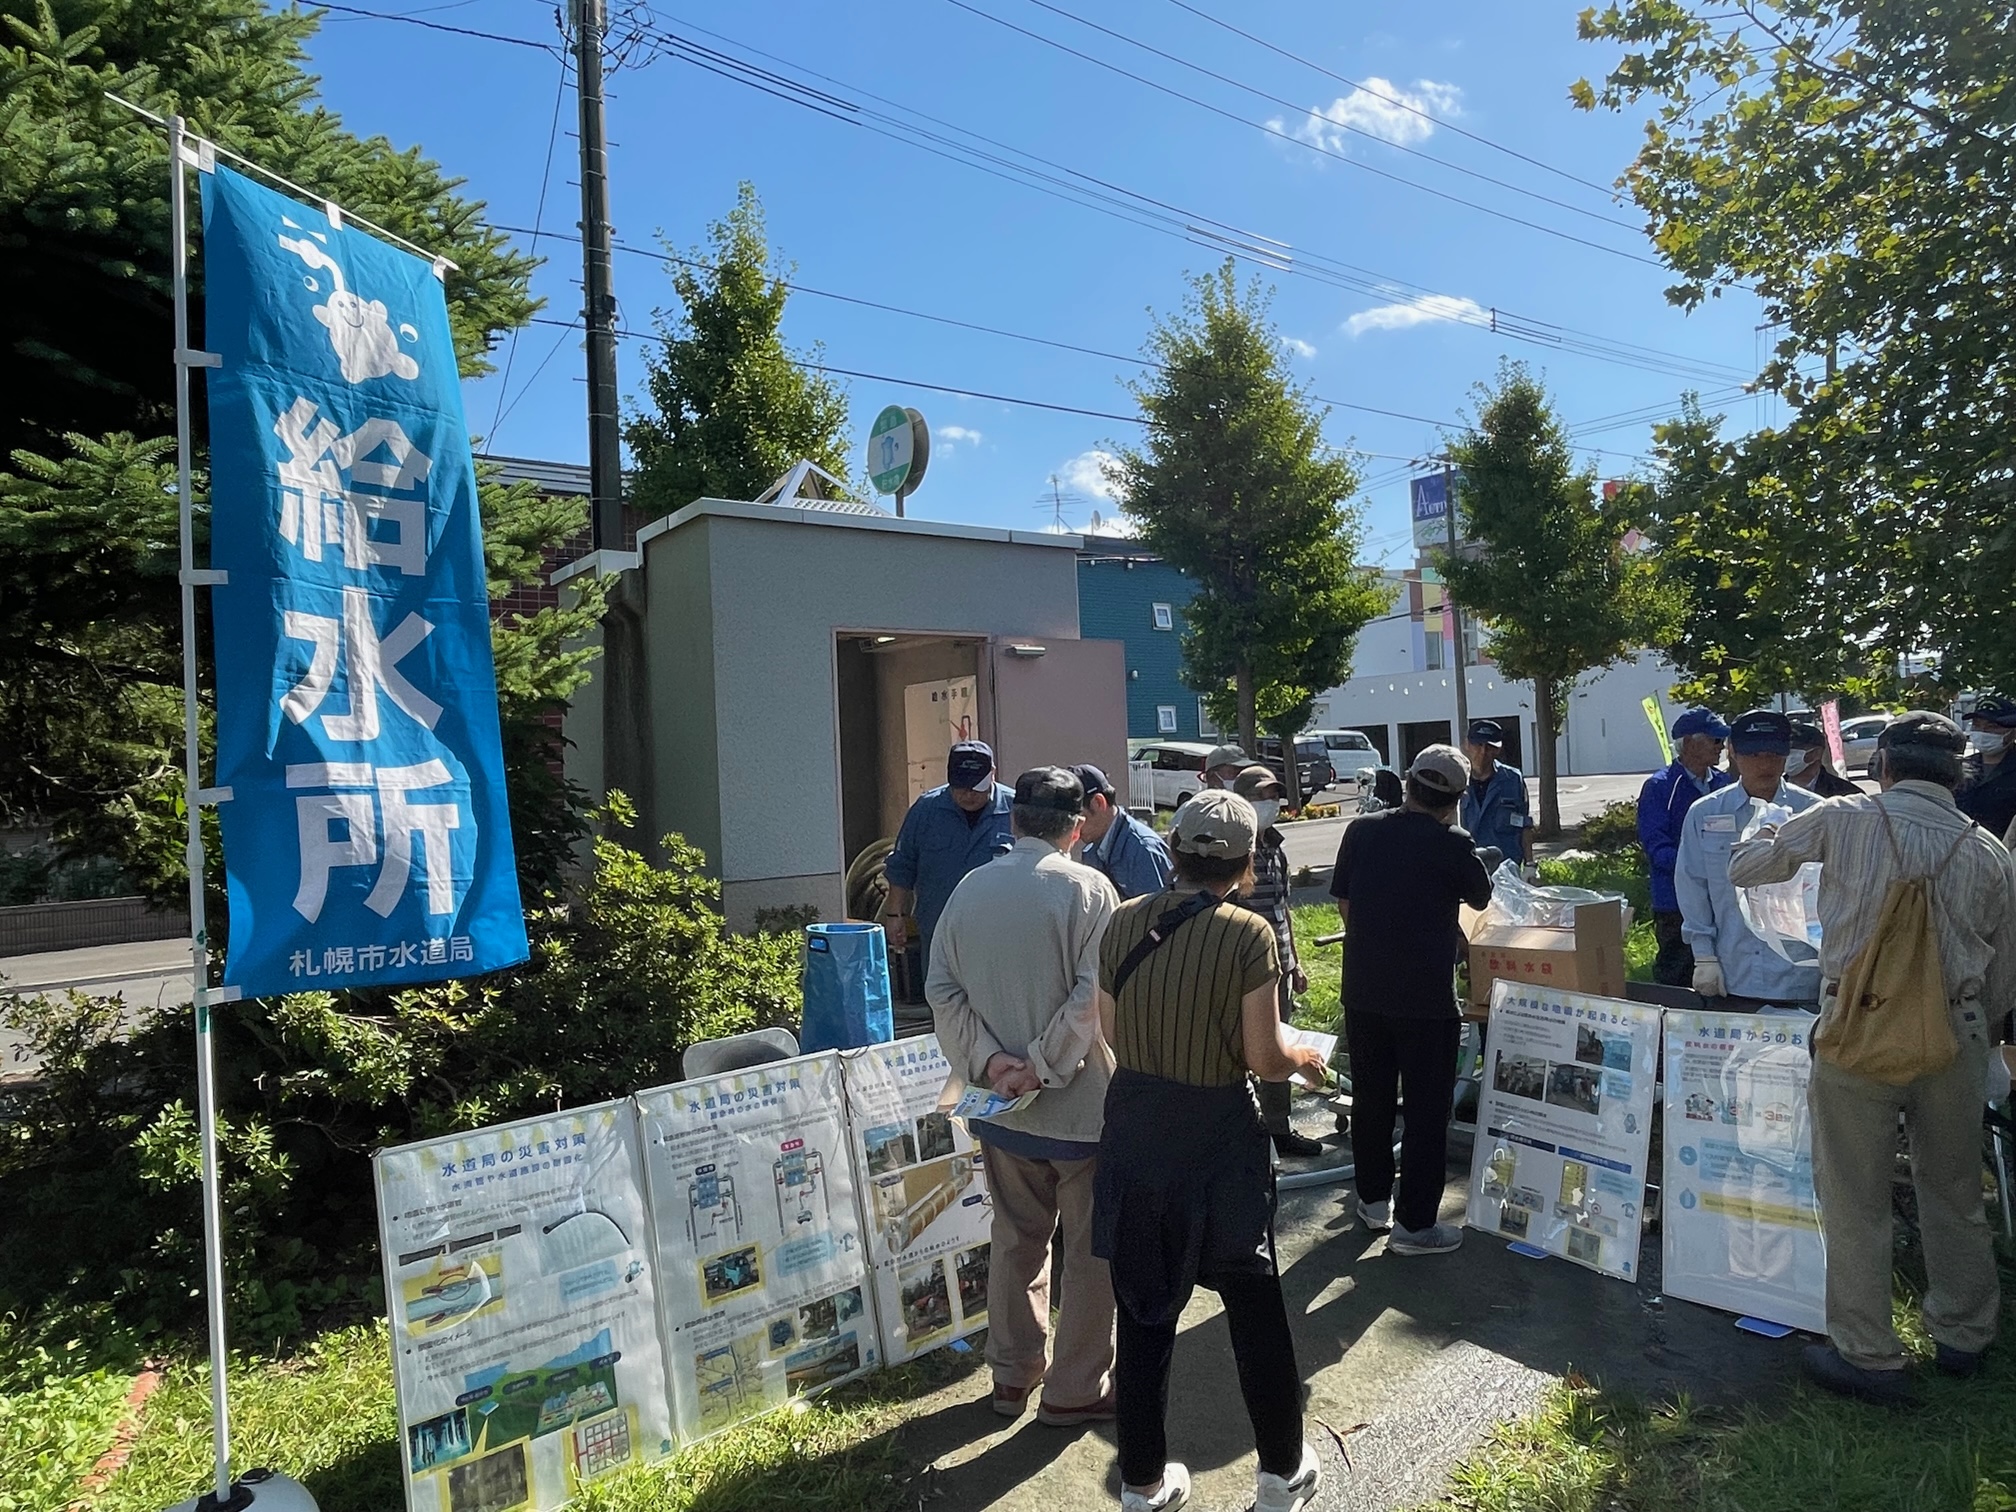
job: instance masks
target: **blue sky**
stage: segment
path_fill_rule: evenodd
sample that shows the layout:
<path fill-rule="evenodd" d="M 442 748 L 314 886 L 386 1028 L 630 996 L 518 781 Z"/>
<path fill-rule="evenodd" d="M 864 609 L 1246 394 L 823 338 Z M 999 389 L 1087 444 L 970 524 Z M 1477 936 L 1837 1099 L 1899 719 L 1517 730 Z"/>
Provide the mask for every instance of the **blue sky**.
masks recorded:
<path fill-rule="evenodd" d="M 1138 354 L 1151 316 L 1179 305 L 1187 279 L 1224 255 L 1186 228 L 1289 249 L 1278 268 L 1245 265 L 1276 288 L 1274 311 L 1296 376 L 1330 402 L 1329 440 L 1365 454 L 1367 558 L 1408 560 L 1405 462 L 1434 449 L 1504 354 L 1532 362 L 1605 477 L 1631 472 L 1649 442 L 1649 420 L 1596 421 L 1669 412 L 1684 389 L 1700 389 L 1742 429 L 1770 416 L 1734 390 L 1759 362 L 1756 302 L 1736 295 L 1687 315 L 1667 303 L 1636 212 L 1601 193 L 1634 156 L 1643 118 L 1577 112 L 1565 96 L 1576 77 L 1602 74 L 1614 53 L 1576 40 L 1573 4 L 1233 4 L 1226 0 L 926 0 L 724 6 L 672 0 L 649 11 L 651 28 L 818 88 L 840 103 L 821 114 L 657 50 L 610 77 L 613 221 L 623 244 L 693 248 L 747 179 L 762 197 L 773 247 L 810 288 L 1120 355 Z M 885 377 L 846 379 L 858 442 L 884 403 L 914 404 L 934 426 L 934 461 L 911 511 L 933 518 L 1029 528 L 1050 523 L 1053 475 L 1071 526 L 1111 513 L 1096 455 L 1139 434 L 1124 420 L 1003 403 L 974 392 L 1126 416 L 1131 365 L 806 294 L 789 303 L 786 340 L 829 364 Z M 499 224 L 576 231 L 573 91 L 554 57 L 533 49 L 331 12 L 311 49 L 326 101 L 355 132 L 418 147 L 466 182 Z M 467 385 L 470 424 L 498 452 L 580 462 L 587 455 L 579 336 L 537 324 L 518 336 L 509 373 Z M 1002 157 L 955 127 L 1055 164 L 1038 171 L 1127 193 L 1120 218 L 894 140 L 916 126 Z M 360 7 L 548 43 L 556 39 L 553 7 L 538 0 L 356 0 Z M 625 327 L 643 330 L 672 291 L 657 261 L 619 253 L 615 271 Z M 555 318 L 579 312 L 577 248 L 548 238 L 535 286 Z M 1039 33 L 1205 103 L 1190 104 L 986 19 Z M 643 352 L 626 341 L 619 366 L 626 399 L 638 393 Z M 1543 338 L 1516 340 L 1490 329 L 1493 309 Z M 1206 17 L 1232 22 L 1292 58 L 1229 33 Z"/>

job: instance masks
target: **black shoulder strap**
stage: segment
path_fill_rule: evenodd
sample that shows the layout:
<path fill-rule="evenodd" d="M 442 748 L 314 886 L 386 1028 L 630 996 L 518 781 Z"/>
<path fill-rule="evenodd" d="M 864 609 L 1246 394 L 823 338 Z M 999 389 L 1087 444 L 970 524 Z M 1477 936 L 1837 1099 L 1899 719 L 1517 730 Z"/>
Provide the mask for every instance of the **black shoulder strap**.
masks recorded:
<path fill-rule="evenodd" d="M 1174 931 L 1190 919 L 1217 905 L 1222 900 L 1208 891 L 1200 891 L 1179 905 L 1164 911 L 1147 933 L 1130 951 L 1115 970 L 1112 995 L 1116 1000 L 1128 981 L 1148 957 L 1165 942 Z"/>

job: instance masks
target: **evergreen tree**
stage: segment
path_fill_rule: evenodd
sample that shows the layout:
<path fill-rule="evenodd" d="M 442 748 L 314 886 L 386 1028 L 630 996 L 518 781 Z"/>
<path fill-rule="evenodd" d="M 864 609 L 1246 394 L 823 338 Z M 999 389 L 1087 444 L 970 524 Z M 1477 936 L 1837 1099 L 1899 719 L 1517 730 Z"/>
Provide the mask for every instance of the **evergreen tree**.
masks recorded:
<path fill-rule="evenodd" d="M 486 372 L 490 340 L 533 314 L 528 260 L 513 251 L 433 162 L 378 138 L 360 140 L 317 103 L 302 57 L 316 18 L 249 0 L 0 0 L 0 279 L 14 294 L 0 309 L 0 341 L 14 381 L 0 419 L 0 606 L 0 823 L 47 825 L 65 851 L 116 858 L 148 892 L 170 900 L 183 890 L 180 627 L 173 444 L 168 178 L 164 132 L 105 98 L 110 91 L 163 116 L 180 112 L 199 133 L 455 261 L 445 287 L 462 373 Z M 592 626 L 596 600 L 509 619 L 493 629 L 520 871 L 529 899 L 553 888 L 580 824 L 571 795 L 554 775 L 559 741 L 550 716 L 586 675 L 583 654 L 565 649 Z M 545 554 L 582 528 L 582 507 L 486 484 L 481 497 L 492 595 L 535 579 Z M 199 627 L 203 688 L 210 688 L 208 624 Z M 192 319 L 202 329 L 199 257 Z M 199 431 L 198 530 L 204 532 Z"/>
<path fill-rule="evenodd" d="M 771 260 L 760 202 L 746 181 L 729 216 L 710 227 L 709 246 L 697 249 L 671 275 L 681 308 L 656 316 L 660 342 L 646 357 L 650 410 L 634 412 L 625 433 L 636 466 L 629 490 L 634 501 L 654 516 L 669 513 L 703 497 L 750 500 L 801 459 L 809 459 L 839 479 L 848 476 L 848 403 L 842 388 L 803 367 L 781 340 L 780 326 L 789 291 Z"/>
<path fill-rule="evenodd" d="M 1121 448 L 1109 470 L 1124 510 L 1140 527 L 1142 541 L 1195 579 L 1199 591 L 1185 610 L 1184 681 L 1195 688 L 1228 689 L 1215 706 L 1234 715 L 1240 739 L 1250 753 L 1263 722 L 1302 724 L 1312 696 L 1348 676 L 1357 633 L 1388 604 L 1376 575 L 1353 565 L 1364 531 L 1360 512 L 1345 502 L 1359 487 L 1353 463 L 1324 444 L 1320 428 L 1327 412 L 1314 408 L 1288 373 L 1266 296 L 1256 285 L 1240 290 L 1230 259 L 1218 272 L 1197 277 L 1181 314 L 1157 323 L 1148 341 L 1154 374 L 1133 386 L 1148 432 L 1141 448 Z"/>

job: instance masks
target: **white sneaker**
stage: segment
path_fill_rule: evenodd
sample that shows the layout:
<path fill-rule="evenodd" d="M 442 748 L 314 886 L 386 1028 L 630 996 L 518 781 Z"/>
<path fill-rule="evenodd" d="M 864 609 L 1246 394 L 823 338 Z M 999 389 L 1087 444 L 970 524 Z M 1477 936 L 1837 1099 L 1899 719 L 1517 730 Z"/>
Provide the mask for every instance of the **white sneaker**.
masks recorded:
<path fill-rule="evenodd" d="M 1300 1512 L 1313 1498 L 1322 1481 L 1320 1467 L 1314 1452 L 1305 1441 L 1300 1465 L 1293 1478 L 1284 1478 L 1262 1470 L 1257 1474 L 1257 1491 L 1253 1512 Z"/>
<path fill-rule="evenodd" d="M 1161 1488 L 1152 1498 L 1123 1485 L 1121 1496 L 1122 1512 L 1176 1512 L 1188 1504 L 1190 1489 L 1190 1478 L 1186 1466 L 1172 1462 L 1165 1465 Z"/>
<path fill-rule="evenodd" d="M 1391 1214 L 1391 1204 L 1390 1200 L 1374 1204 L 1367 1204 L 1361 1200 L 1356 1202 L 1356 1214 L 1360 1223 L 1369 1229 L 1381 1231 L 1392 1229 L 1393 1225 Z"/>
<path fill-rule="evenodd" d="M 1445 1253 L 1457 1249 L 1462 1241 L 1462 1232 L 1456 1226 L 1438 1223 L 1422 1230 L 1394 1229 L 1387 1243 L 1387 1252 L 1402 1255 L 1420 1255 Z"/>

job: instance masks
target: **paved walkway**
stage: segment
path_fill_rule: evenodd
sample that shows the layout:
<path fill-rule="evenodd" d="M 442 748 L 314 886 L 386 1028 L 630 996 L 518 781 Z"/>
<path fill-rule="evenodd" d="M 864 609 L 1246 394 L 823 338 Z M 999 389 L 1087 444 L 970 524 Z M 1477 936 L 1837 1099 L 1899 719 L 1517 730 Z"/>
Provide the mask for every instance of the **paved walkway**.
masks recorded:
<path fill-rule="evenodd" d="M 1341 1185 L 1282 1194 L 1279 1240 L 1288 1310 L 1309 1398 L 1308 1437 L 1323 1459 L 1326 1485 L 1311 1512 L 1392 1512 L 1436 1499 L 1452 1466 L 1481 1443 L 1494 1424 L 1529 1414 L 1552 1383 L 1573 1370 L 1616 1387 L 1649 1393 L 1685 1390 L 1700 1402 L 1771 1394 L 1794 1374 L 1797 1338 L 1774 1343 L 1737 1332 L 1732 1317 L 1658 1295 L 1658 1235 L 1647 1235 L 1640 1286 L 1606 1278 L 1560 1260 L 1519 1259 L 1497 1238 L 1469 1231 L 1461 1250 L 1448 1256 L 1400 1258 L 1345 1216 L 1350 1187 Z M 1118 1505 L 1111 1427 L 1074 1433 L 996 1418 L 987 1403 L 984 1366 L 924 1401 L 900 1434 L 914 1464 L 929 1467 L 933 1504 L 966 1512 L 1056 1512 Z M 1254 1460 L 1226 1332 L 1214 1295 L 1200 1292 L 1185 1315 L 1171 1386 L 1170 1452 L 1191 1466 L 1198 1512 L 1236 1512 L 1252 1503 Z M 1445 1219 L 1460 1221 L 1468 1141 L 1454 1141 Z M 1309 1134 L 1324 1133 L 1329 1117 L 1320 1103 L 1302 1097 L 1297 1120 Z"/>

